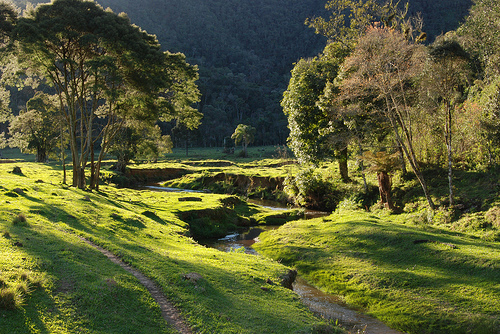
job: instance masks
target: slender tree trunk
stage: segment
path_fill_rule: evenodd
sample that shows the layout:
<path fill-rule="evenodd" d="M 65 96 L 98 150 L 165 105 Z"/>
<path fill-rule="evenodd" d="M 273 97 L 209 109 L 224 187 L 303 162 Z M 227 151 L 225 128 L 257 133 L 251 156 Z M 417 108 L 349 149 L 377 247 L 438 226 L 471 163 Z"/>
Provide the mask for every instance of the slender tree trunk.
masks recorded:
<path fill-rule="evenodd" d="M 449 192 L 449 204 L 451 208 L 454 204 L 453 182 L 452 159 L 453 161 L 452 143 L 452 116 L 451 107 L 448 102 L 446 105 L 447 110 L 446 113 L 446 118 L 445 137 L 447 149 L 448 159 L 448 170 Z"/>
<path fill-rule="evenodd" d="M 425 197 L 428 203 L 431 210 L 435 210 L 435 206 L 430 195 L 423 175 L 420 170 L 412 144 L 411 140 L 411 136 L 405 126 L 403 121 L 399 115 L 397 111 L 391 111 L 391 105 L 387 96 L 386 95 L 386 100 L 387 114 L 399 145 L 400 146 L 409 162 L 410 166 L 422 187 Z M 406 139 L 405 143 L 398 130 L 400 126 Z"/>
<path fill-rule="evenodd" d="M 364 185 L 364 188 L 365 192 L 368 192 L 368 187 L 364 170 L 364 166 L 363 161 L 360 157 L 358 160 L 359 167 L 361 172 Z M 362 142 L 358 141 L 358 149 L 359 149 L 358 153 L 361 158 L 363 152 L 362 148 L 361 143 Z"/>
<path fill-rule="evenodd" d="M 63 171 L 63 184 L 66 184 L 66 169 L 65 160 L 64 145 L 64 141 L 62 121 L 61 119 L 60 131 L 61 141 L 61 160 Z"/>
<path fill-rule="evenodd" d="M 339 157 L 338 162 L 340 174 L 341 178 L 344 183 L 350 182 L 350 179 L 348 173 L 348 150 L 347 145 L 346 147 L 341 149 L 339 152 Z"/>
<path fill-rule="evenodd" d="M 90 152 L 91 157 L 90 164 L 90 189 L 95 189 L 96 181 L 96 170 L 95 172 L 96 167 L 94 153 L 94 148 L 92 144 L 91 144 L 92 146 Z"/>
<path fill-rule="evenodd" d="M 407 174 L 406 163 L 404 153 L 402 148 L 396 141 L 397 147 L 397 149 L 399 153 L 400 157 L 402 171 L 403 175 L 406 174 Z"/>

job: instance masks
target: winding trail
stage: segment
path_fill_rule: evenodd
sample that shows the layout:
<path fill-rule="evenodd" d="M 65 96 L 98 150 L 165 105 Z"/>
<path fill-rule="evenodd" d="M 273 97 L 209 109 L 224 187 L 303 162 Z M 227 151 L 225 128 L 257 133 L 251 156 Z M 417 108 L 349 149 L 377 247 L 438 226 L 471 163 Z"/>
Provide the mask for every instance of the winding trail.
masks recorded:
<path fill-rule="evenodd" d="M 150 293 L 161 308 L 163 318 L 181 334 L 191 334 L 193 333 L 180 314 L 180 313 L 162 292 L 160 287 L 150 279 L 136 269 L 125 263 L 115 255 L 109 251 L 97 245 L 84 237 L 77 236 L 83 241 L 97 250 L 107 257 L 107 258 L 127 271 L 137 278 L 140 282 Z"/>

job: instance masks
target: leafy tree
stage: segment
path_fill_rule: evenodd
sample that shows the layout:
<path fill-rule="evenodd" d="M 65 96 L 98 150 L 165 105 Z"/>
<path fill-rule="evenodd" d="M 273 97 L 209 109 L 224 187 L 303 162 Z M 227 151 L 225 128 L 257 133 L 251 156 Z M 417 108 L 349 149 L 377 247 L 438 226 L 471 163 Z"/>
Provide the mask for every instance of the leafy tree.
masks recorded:
<path fill-rule="evenodd" d="M 2 1 L 0 4 L 0 47 L 5 48 L 11 41 L 12 33 L 17 22 L 18 16 L 17 10 L 11 2 Z"/>
<path fill-rule="evenodd" d="M 177 118 L 186 108 L 178 109 L 178 104 L 185 108 L 187 101 L 198 97 L 194 82 L 197 77 L 197 69 L 187 64 L 184 55 L 162 52 L 156 38 L 133 26 L 125 15 L 118 15 L 103 9 L 93 1 L 71 0 L 55 0 L 51 3 L 37 6 L 19 20 L 14 33 L 21 46 L 21 58 L 25 65 L 36 70 L 53 84 L 58 94 L 69 135 L 73 169 L 73 186 L 85 188 L 85 168 L 90 161 L 90 189 L 98 189 L 101 163 L 112 141 L 127 119 L 152 121 L 163 115 L 167 118 Z M 98 158 L 94 158 L 94 148 L 97 143 L 102 144 Z"/>
<path fill-rule="evenodd" d="M 344 47 L 351 50 L 357 41 L 363 34 L 367 26 L 371 25 L 373 22 L 377 21 L 378 13 L 380 10 L 380 4 L 375 0 L 366 0 L 362 1 L 350 0 L 331 0 L 326 3 L 325 8 L 330 12 L 330 16 L 327 20 L 321 17 L 310 18 L 306 20 L 306 24 L 315 29 L 317 34 L 320 34 L 328 38 L 330 42 L 335 42 L 339 43 Z"/>
<path fill-rule="evenodd" d="M 159 125 L 153 125 L 143 122 L 133 122 L 129 121 L 115 137 L 110 148 L 110 153 L 117 157 L 117 163 L 114 168 L 119 171 L 124 172 L 127 165 L 132 160 L 146 160 L 156 162 L 160 156 L 172 152 L 172 143 L 170 136 L 162 135 Z"/>
<path fill-rule="evenodd" d="M 466 50 L 479 62 L 474 68 L 477 79 L 474 86 L 470 89 L 469 99 L 466 104 L 470 111 L 478 109 L 482 115 L 481 120 L 481 127 L 476 130 L 476 138 L 481 137 L 484 141 L 484 145 L 488 153 L 488 158 L 489 164 L 496 163 L 498 152 L 498 146 L 500 142 L 500 86 L 499 82 L 500 72 L 500 30 L 498 27 L 498 21 L 500 17 L 500 2 L 492 0 L 472 0 L 473 4 L 467 17 L 465 22 L 461 25 L 457 31 L 460 38 L 460 42 L 464 43 Z"/>
<path fill-rule="evenodd" d="M 368 96 L 375 96 L 375 102 L 381 102 L 382 107 L 379 111 L 391 125 L 392 130 L 399 147 L 401 147 L 413 171 L 420 183 L 430 207 L 434 209 L 434 204 L 431 198 L 414 150 L 413 131 L 413 109 L 411 104 L 415 93 L 412 88 L 412 84 L 421 72 L 425 57 L 423 46 L 412 43 L 406 38 L 404 34 L 393 29 L 384 27 L 372 27 L 367 32 L 358 42 L 352 55 L 347 58 L 344 64 L 346 76 L 342 82 L 340 100 L 356 102 L 360 98 L 364 99 Z"/>
<path fill-rule="evenodd" d="M 444 137 L 448 160 L 449 202 L 453 205 L 453 139 L 454 125 L 453 123 L 455 110 L 460 107 L 465 98 L 464 93 L 469 84 L 470 70 L 469 72 L 470 57 L 456 40 L 451 37 L 441 36 L 429 48 L 429 58 L 424 73 L 423 87 L 426 93 L 425 98 L 431 102 L 430 110 L 435 118 L 436 116 L 442 123 L 441 127 Z"/>
<path fill-rule="evenodd" d="M 38 92 L 26 105 L 26 110 L 22 111 L 19 115 L 12 120 L 9 127 L 9 131 L 12 136 L 10 140 L 10 146 L 14 146 L 18 147 L 23 151 L 36 152 L 36 162 L 46 162 L 49 154 L 56 148 L 61 135 L 59 125 L 61 121 L 59 111 L 53 96 Z"/>
<path fill-rule="evenodd" d="M 243 156 L 247 158 L 247 150 L 248 144 L 253 143 L 255 134 L 256 130 L 257 129 L 249 125 L 239 124 L 235 130 L 231 137 L 235 142 L 236 146 L 240 141 L 242 142 L 243 152 Z"/>
<path fill-rule="evenodd" d="M 473 5 L 465 22 L 458 30 L 469 50 L 476 54 L 481 62 L 483 73 L 486 79 L 490 78 L 493 79 L 500 75 L 500 30 L 498 26 L 498 21 L 500 18 L 500 3 L 495 0 L 472 0 Z"/>
<path fill-rule="evenodd" d="M 12 33 L 17 21 L 18 16 L 17 9 L 9 2 L 2 1 L 0 4 L 0 64 L 2 64 L 9 61 L 11 57 Z M 9 107 L 10 93 L 2 84 L 0 88 L 0 149 L 6 148 L 8 142 L 5 136 L 6 134 L 2 128 L 7 128 L 3 126 L 11 118 L 11 111 Z"/>
<path fill-rule="evenodd" d="M 288 88 L 284 93 L 282 103 L 283 111 L 287 117 L 290 134 L 288 140 L 288 144 L 301 164 L 308 163 L 315 164 L 321 160 L 328 159 L 336 156 L 335 151 L 339 152 L 338 157 L 341 178 L 345 181 L 349 180 L 347 166 L 347 147 L 349 140 L 349 132 L 342 119 L 335 116 L 331 109 L 321 108 L 319 102 L 328 84 L 334 81 L 339 71 L 340 66 L 347 52 L 339 45 L 333 43 L 325 48 L 325 53 L 312 59 L 302 59 L 294 66 Z M 333 87 L 330 91 L 337 89 Z"/>
<path fill-rule="evenodd" d="M 282 106 L 289 122 L 290 134 L 288 142 L 294 152 L 300 161 L 308 161 L 312 162 L 334 156 L 334 150 L 338 152 L 339 169 L 343 180 L 348 181 L 347 157 L 348 153 L 347 148 L 350 141 L 353 137 L 357 137 L 359 144 L 362 139 L 360 128 L 361 117 L 352 117 L 346 122 L 346 113 L 339 112 L 342 106 L 336 103 L 339 92 L 337 76 L 341 65 L 344 60 L 353 50 L 358 40 L 366 31 L 367 27 L 381 21 L 387 26 L 404 27 L 408 37 L 413 36 L 412 26 L 406 18 L 407 7 L 402 11 L 391 1 L 382 6 L 377 1 L 371 0 L 362 1 L 346 0 L 330 0 L 325 7 L 332 13 L 328 21 L 321 17 L 306 20 L 306 23 L 315 28 L 317 33 L 324 35 L 329 39 L 329 43 L 324 50 L 322 55 L 311 60 L 303 60 L 296 65 L 292 72 L 290 83 L 282 101 Z"/>
<path fill-rule="evenodd" d="M 408 39 L 415 38 L 421 41 L 427 36 L 421 32 L 422 24 L 420 17 L 415 17 L 407 18 L 409 6 L 407 2 L 404 8 L 400 8 L 400 1 L 387 0 L 383 5 L 381 1 L 373 0 L 329 0 L 324 7 L 331 13 L 328 20 L 322 17 L 311 18 L 306 20 L 306 24 L 315 29 L 317 33 L 322 35 L 328 38 L 330 42 L 335 42 L 340 44 L 345 48 L 351 51 L 353 50 L 357 42 L 365 33 L 367 28 L 373 25 L 382 25 L 386 27 L 398 29 L 403 32 Z"/>

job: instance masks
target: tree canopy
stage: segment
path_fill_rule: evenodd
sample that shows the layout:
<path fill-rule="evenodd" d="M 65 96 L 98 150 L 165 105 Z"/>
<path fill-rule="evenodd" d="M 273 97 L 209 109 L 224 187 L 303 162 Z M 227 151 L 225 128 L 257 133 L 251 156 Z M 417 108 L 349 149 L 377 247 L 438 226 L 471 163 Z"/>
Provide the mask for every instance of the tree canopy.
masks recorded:
<path fill-rule="evenodd" d="M 40 5 L 28 11 L 17 23 L 14 34 L 20 45 L 20 59 L 23 65 L 46 79 L 55 89 L 59 98 L 60 110 L 65 120 L 70 140 L 73 168 L 73 186 L 85 187 L 85 171 L 88 161 L 91 165 L 90 188 L 98 188 L 99 172 L 102 159 L 108 150 L 111 142 L 127 119 L 150 121 L 160 118 L 180 118 L 186 112 L 192 116 L 183 118 L 193 127 L 198 125 L 194 119 L 199 119 L 201 115 L 189 106 L 198 100 L 198 93 L 194 82 L 197 78 L 197 68 L 186 63 L 184 55 L 163 52 L 156 38 L 131 24 L 126 14 L 117 15 L 101 7 L 93 1 L 71 0 L 55 0 L 51 3 Z M 99 142 L 101 147 L 98 159 L 94 158 L 94 147 Z"/>
<path fill-rule="evenodd" d="M 247 158 L 247 149 L 248 145 L 254 141 L 256 130 L 256 128 L 252 127 L 253 126 L 243 124 L 239 124 L 236 128 L 234 132 L 231 137 L 235 142 L 235 144 L 242 142 L 243 152 L 243 156 Z"/>

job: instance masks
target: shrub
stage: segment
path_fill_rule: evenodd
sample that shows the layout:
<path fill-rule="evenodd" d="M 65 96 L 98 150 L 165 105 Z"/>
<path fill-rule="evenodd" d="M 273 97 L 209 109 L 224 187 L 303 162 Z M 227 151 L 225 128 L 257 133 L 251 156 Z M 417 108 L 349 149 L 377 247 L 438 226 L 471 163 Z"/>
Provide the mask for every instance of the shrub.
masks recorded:
<path fill-rule="evenodd" d="M 495 207 L 490 208 L 484 215 L 484 217 L 486 220 L 488 222 L 493 226 L 500 229 L 500 207 L 495 206 Z"/>
<path fill-rule="evenodd" d="M 334 211 L 343 197 L 343 193 L 335 183 L 326 180 L 312 168 L 307 168 L 298 172 L 295 177 L 287 176 L 284 182 L 285 186 L 284 190 L 296 205 L 318 210 L 327 211 Z"/>
<path fill-rule="evenodd" d="M 16 174 L 21 175 L 23 174 L 21 168 L 19 166 L 15 166 L 13 169 L 12 173 Z"/>

